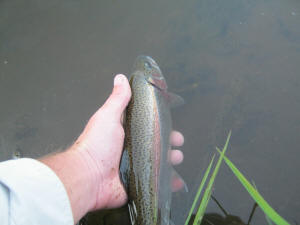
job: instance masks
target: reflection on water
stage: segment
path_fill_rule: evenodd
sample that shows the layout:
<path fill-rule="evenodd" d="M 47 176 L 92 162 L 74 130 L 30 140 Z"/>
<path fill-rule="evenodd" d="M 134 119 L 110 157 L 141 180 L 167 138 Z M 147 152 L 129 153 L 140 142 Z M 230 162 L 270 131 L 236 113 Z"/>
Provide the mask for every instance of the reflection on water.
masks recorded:
<path fill-rule="evenodd" d="M 27 157 L 37 157 L 68 145 L 80 132 L 89 116 L 102 104 L 111 91 L 113 75 L 120 72 L 128 73 L 136 56 L 142 53 L 152 56 L 159 64 L 172 91 L 185 97 L 186 105 L 173 111 L 174 127 L 185 133 L 185 162 L 176 169 L 183 175 L 190 189 L 189 194 L 175 193 L 171 216 L 175 224 L 182 224 L 204 171 L 215 146 L 222 146 L 228 131 L 233 130 L 228 155 L 248 178 L 255 181 L 257 188 L 272 206 L 289 221 L 300 221 L 299 167 L 300 101 L 300 63 L 300 3 L 296 0 L 285 1 L 281 0 L 249 1 L 245 0 L 139 1 L 57 1 L 42 1 L 30 0 L 23 3 L 13 0 L 1 0 L 0 5 L 0 105 L 0 160 L 10 159 L 16 151 Z M 216 181 L 214 194 L 228 211 L 246 221 L 252 204 L 251 199 L 224 164 Z M 253 224 L 265 224 L 264 214 L 258 209 L 253 218 Z M 215 204 L 209 203 L 208 212 L 221 214 Z M 94 223 L 90 220 L 89 224 L 104 224 L 103 220 Z M 104 218 L 98 216 L 88 218 Z M 119 216 L 111 216 L 117 220 Z"/>

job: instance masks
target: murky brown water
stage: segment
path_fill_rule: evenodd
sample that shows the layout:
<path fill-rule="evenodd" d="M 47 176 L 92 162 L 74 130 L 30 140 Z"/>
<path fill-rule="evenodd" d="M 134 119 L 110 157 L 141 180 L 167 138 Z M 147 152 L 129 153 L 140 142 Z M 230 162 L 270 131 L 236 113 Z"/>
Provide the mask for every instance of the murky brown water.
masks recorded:
<path fill-rule="evenodd" d="M 185 134 L 185 162 L 176 168 L 185 179 L 190 189 L 189 194 L 179 193 L 174 195 L 172 217 L 176 224 L 182 224 L 202 176 L 216 145 L 221 147 L 229 130 L 233 131 L 228 156 L 250 180 L 254 180 L 258 189 L 270 204 L 291 223 L 300 222 L 299 165 L 300 120 L 300 2 L 296 0 L 285 1 L 281 0 L 249 1 L 244 0 L 138 1 L 92 1 L 29 0 L 25 2 L 13 0 L 0 0 L 0 160 L 10 159 L 15 152 L 26 157 L 37 157 L 69 145 L 80 132 L 88 118 L 105 100 L 111 91 L 113 75 L 117 73 L 128 74 L 136 56 L 142 53 L 152 56 L 160 65 L 171 90 L 183 96 L 186 101 L 185 106 L 174 110 L 174 126 Z M 254 203 L 224 164 L 217 178 L 214 194 L 230 214 L 237 215 L 246 221 Z M 266 224 L 263 213 L 258 209 L 253 218 L 253 224 Z M 212 201 L 208 207 L 208 212 L 222 213 Z"/>

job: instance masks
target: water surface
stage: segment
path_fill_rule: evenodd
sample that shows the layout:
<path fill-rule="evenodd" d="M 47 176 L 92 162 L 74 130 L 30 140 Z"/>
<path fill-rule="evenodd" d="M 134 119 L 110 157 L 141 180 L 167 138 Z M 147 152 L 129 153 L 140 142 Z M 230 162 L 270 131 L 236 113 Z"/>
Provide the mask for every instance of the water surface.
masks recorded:
<path fill-rule="evenodd" d="M 86 121 L 97 108 L 101 106 L 110 93 L 114 74 L 119 73 L 129 74 L 134 59 L 140 54 L 150 55 L 158 62 L 168 82 L 170 89 L 184 97 L 186 102 L 184 106 L 173 111 L 174 127 L 184 133 L 186 142 L 183 148 L 186 161 L 176 169 L 185 179 L 190 190 L 187 194 L 179 193 L 174 195 L 172 213 L 175 224 L 182 224 L 188 207 L 191 203 L 198 185 L 215 147 L 223 145 L 228 131 L 233 130 L 228 156 L 250 180 L 254 180 L 257 187 L 268 202 L 285 218 L 293 224 L 300 221 L 299 169 L 300 117 L 300 2 L 296 0 L 285 1 L 281 0 L 248 1 L 244 0 L 138 1 L 100 1 L 92 0 L 86 1 L 30 0 L 23 2 L 12 0 L 0 0 L 0 160 L 10 159 L 15 151 L 26 157 L 38 157 L 69 145 L 81 131 Z M 243 221 L 247 221 L 253 201 L 224 164 L 217 179 L 214 191 L 215 196 L 229 213 L 239 216 Z M 266 224 L 263 213 L 258 209 L 251 224 Z M 212 201 L 208 207 L 208 212 L 222 213 Z M 110 220 L 109 211 L 106 222 L 118 218 L 114 214 Z M 101 224 L 102 218 L 100 213 L 97 224 Z"/>

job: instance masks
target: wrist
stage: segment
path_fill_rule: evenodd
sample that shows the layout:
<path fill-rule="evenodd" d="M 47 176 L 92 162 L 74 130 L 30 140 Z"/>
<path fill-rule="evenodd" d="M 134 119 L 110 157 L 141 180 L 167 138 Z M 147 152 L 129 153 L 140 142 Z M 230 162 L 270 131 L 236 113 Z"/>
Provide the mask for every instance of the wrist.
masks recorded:
<path fill-rule="evenodd" d="M 78 185 L 81 185 L 81 189 L 80 191 L 81 195 L 78 200 L 80 201 L 79 205 L 83 208 L 85 212 L 84 214 L 90 211 L 95 210 L 95 206 L 97 202 L 97 197 L 99 192 L 101 188 L 101 177 L 99 174 L 99 169 L 97 165 L 96 166 L 92 157 L 89 152 L 82 149 L 80 150 L 76 147 L 72 147 L 67 150 L 66 153 L 72 155 L 74 162 L 74 166 L 76 166 L 74 175 L 78 177 Z"/>
<path fill-rule="evenodd" d="M 97 151 L 90 146 L 79 138 L 75 143 L 70 149 L 72 151 L 78 152 L 85 161 L 89 168 L 89 171 L 95 171 L 90 173 L 89 173 L 93 178 L 90 179 L 92 182 L 93 187 L 97 187 L 96 196 L 96 201 L 90 210 L 103 209 L 119 207 L 124 204 L 127 200 L 127 195 L 121 182 L 119 176 L 119 162 L 117 163 L 112 160 L 105 160 L 107 152 L 103 150 L 101 156 L 97 152 Z"/>
<path fill-rule="evenodd" d="M 78 151 L 72 147 L 66 151 L 49 156 L 48 156 L 40 160 L 42 162 L 52 169 L 57 175 L 63 184 L 65 188 L 68 195 L 73 214 L 74 221 L 78 221 L 82 217 L 89 211 L 94 210 L 96 202 L 96 197 L 98 193 L 99 183 L 99 176 L 97 176 L 97 170 L 94 166 L 90 161 L 89 156 L 82 151 Z"/>

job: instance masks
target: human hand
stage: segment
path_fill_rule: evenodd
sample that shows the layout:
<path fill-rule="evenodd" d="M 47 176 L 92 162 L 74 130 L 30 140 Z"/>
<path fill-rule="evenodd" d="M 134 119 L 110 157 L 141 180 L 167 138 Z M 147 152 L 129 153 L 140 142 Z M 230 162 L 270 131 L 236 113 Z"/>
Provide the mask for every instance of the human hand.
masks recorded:
<path fill-rule="evenodd" d="M 68 195 L 75 223 L 89 211 L 100 209 L 117 207 L 126 203 L 127 199 L 126 193 L 120 180 L 119 171 L 119 166 L 123 148 L 124 136 L 125 136 L 122 121 L 123 113 L 129 101 L 131 94 L 130 87 L 127 78 L 123 75 L 115 76 L 113 92 L 104 104 L 90 119 L 81 135 L 69 149 L 63 152 L 52 154 L 39 159 L 43 163 L 53 170 L 62 182 Z M 174 146 L 181 146 L 184 141 L 182 134 L 174 130 L 170 136 L 170 143 Z M 170 161 L 175 165 L 181 163 L 183 159 L 183 155 L 181 151 L 177 150 L 170 150 Z M 183 181 L 179 178 L 173 177 L 172 190 L 175 191 L 183 187 Z"/>
<path fill-rule="evenodd" d="M 122 115 L 130 99 L 131 91 L 127 78 L 123 75 L 116 75 L 114 83 L 114 88 L 112 93 L 105 103 L 90 119 L 83 132 L 77 140 L 74 145 L 77 150 L 81 151 L 87 155 L 94 171 L 95 180 L 98 187 L 97 195 L 92 210 L 103 208 L 108 208 L 117 207 L 125 204 L 127 200 L 127 196 L 119 177 L 119 167 L 124 139 L 124 130 L 122 124 Z M 172 146 L 181 146 L 184 141 L 182 134 L 176 131 L 172 131 L 170 138 L 170 142 Z M 171 161 L 174 165 L 181 163 L 183 159 L 183 153 L 179 150 L 171 150 Z M 182 182 L 176 180 L 173 184 L 175 190 L 182 188 Z"/>

